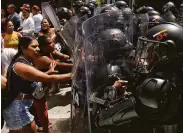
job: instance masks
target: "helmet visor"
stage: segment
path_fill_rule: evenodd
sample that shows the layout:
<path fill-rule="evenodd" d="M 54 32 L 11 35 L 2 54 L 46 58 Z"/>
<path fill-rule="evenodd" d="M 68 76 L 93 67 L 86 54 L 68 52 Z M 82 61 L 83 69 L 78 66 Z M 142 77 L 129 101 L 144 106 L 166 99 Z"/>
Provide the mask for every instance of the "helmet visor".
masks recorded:
<path fill-rule="evenodd" d="M 161 60 L 167 57 L 168 50 L 167 48 L 167 44 L 164 42 L 149 40 L 143 37 L 139 37 L 136 50 L 135 63 L 136 68 L 137 72 L 143 73 L 147 73 L 148 74 L 157 63 Z"/>

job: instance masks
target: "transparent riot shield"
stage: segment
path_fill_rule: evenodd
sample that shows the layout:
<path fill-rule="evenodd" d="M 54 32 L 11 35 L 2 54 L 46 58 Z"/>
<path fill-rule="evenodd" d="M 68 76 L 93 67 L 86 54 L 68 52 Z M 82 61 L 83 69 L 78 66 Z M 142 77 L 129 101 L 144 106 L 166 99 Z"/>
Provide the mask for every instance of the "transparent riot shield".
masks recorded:
<path fill-rule="evenodd" d="M 137 20 L 136 23 L 137 21 L 136 26 L 137 26 L 136 29 L 137 27 L 138 36 L 144 36 L 147 32 L 148 31 L 149 19 L 148 14 L 137 14 L 136 17 Z"/>
<path fill-rule="evenodd" d="M 77 22 L 79 18 L 75 15 L 76 16 L 71 17 L 71 19 L 67 21 L 67 22 L 64 26 L 61 32 L 63 36 L 63 37 L 71 49 L 72 53 L 74 49 L 74 48 L 73 44 L 75 39 L 75 34 L 76 30 Z"/>
<path fill-rule="evenodd" d="M 76 29 L 75 40 L 73 43 L 73 59 L 72 84 L 72 92 L 71 111 L 71 132 L 74 133 L 80 133 L 84 132 L 84 129 L 86 124 L 84 124 L 85 122 L 84 116 L 86 111 L 85 112 L 86 102 L 86 96 L 85 98 L 86 92 L 86 78 L 85 74 L 84 55 L 84 41 L 82 35 L 82 26 L 83 22 L 87 20 L 87 15 L 82 17 L 77 21 L 76 26 L 77 24 Z"/>
<path fill-rule="evenodd" d="M 183 7 L 180 7 L 178 15 L 178 24 L 182 26 L 183 28 Z"/>
<path fill-rule="evenodd" d="M 87 91 L 86 95 L 87 103 L 88 129 L 90 133 L 94 133 L 98 131 L 98 129 L 105 129 L 108 131 L 116 127 L 121 126 L 125 123 L 127 124 L 136 119 L 137 115 L 134 110 L 133 98 L 128 98 L 124 95 L 128 92 L 124 90 L 121 92 L 117 90 L 115 84 L 122 79 L 127 81 L 131 74 L 132 74 L 131 59 L 130 53 L 133 47 L 128 40 L 128 32 L 125 33 L 125 28 L 130 25 L 125 25 L 125 19 L 120 16 L 121 14 L 114 12 L 109 12 L 92 17 L 83 23 L 84 50 L 85 62 L 85 69 L 86 75 Z M 116 33 L 117 30 L 119 30 L 123 33 L 125 37 L 125 42 L 121 36 L 120 32 Z M 110 31 L 109 33 L 105 31 Z"/>

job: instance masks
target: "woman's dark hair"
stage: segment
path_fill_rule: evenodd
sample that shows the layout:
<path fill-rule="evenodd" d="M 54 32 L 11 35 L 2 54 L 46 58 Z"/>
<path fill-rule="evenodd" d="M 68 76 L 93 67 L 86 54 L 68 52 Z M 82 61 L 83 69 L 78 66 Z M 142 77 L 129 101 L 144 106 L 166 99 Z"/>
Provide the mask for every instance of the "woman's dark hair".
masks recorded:
<path fill-rule="evenodd" d="M 53 27 L 53 25 L 51 21 L 49 21 L 51 20 L 47 18 L 43 18 L 41 22 L 41 25 L 43 21 L 46 20 L 47 20 L 51 28 Z M 42 29 L 41 28 L 41 30 L 42 30 Z"/>
<path fill-rule="evenodd" d="M 48 43 L 48 38 L 51 38 L 47 35 L 41 35 L 43 36 L 39 36 L 38 39 L 39 46 L 40 50 L 40 52 L 43 52 L 45 47 L 47 47 Z"/>
<path fill-rule="evenodd" d="M 36 11 L 36 12 L 40 12 L 40 10 L 39 6 L 35 5 L 33 5 L 32 9 Z"/>
<path fill-rule="evenodd" d="M 18 52 L 13 58 L 11 63 L 15 61 L 17 58 L 23 54 L 23 50 L 24 48 L 28 48 L 28 47 L 34 39 L 35 38 L 33 38 L 29 36 L 24 36 L 20 38 L 19 41 L 18 48 Z"/>
<path fill-rule="evenodd" d="M 7 26 L 9 22 L 12 22 L 13 23 L 10 19 L 6 19 L 6 21 L 4 23 L 5 28 L 4 26 L 6 32 L 7 29 Z"/>

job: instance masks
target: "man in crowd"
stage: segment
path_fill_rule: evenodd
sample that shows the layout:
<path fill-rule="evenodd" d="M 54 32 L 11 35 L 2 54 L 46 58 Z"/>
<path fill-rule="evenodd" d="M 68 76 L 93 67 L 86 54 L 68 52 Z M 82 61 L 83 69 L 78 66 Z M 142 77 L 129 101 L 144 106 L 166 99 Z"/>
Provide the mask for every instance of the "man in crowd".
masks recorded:
<path fill-rule="evenodd" d="M 22 8 L 22 12 L 23 18 L 21 26 L 18 30 L 24 37 L 24 35 L 28 36 L 32 36 L 33 38 L 35 29 L 34 19 L 33 21 L 32 17 L 30 17 L 30 6 L 28 4 L 24 4 Z"/>
<path fill-rule="evenodd" d="M 22 20 L 24 19 L 22 13 L 23 7 L 26 7 L 24 6 L 29 7 L 29 11 L 30 9 L 30 5 L 28 4 L 23 4 L 21 8 L 20 6 L 21 11 L 20 11 L 19 15 Z M 29 17 L 32 17 L 33 15 L 34 14 L 30 13 Z"/>
<path fill-rule="evenodd" d="M 16 8 L 14 4 L 9 4 L 7 8 L 7 10 L 10 15 L 8 16 L 8 20 L 9 19 L 13 22 L 15 30 L 16 32 L 17 30 L 20 26 L 21 20 L 18 14 L 15 12 Z"/>

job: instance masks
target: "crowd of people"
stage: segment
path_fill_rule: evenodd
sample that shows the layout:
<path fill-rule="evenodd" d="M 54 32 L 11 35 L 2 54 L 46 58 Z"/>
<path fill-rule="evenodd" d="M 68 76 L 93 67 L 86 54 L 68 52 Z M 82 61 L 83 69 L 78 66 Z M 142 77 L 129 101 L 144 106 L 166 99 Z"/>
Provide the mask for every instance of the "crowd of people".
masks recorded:
<path fill-rule="evenodd" d="M 5 120 L 7 128 L 10 130 L 10 133 L 35 133 L 39 131 L 46 133 L 50 132 L 50 125 L 48 117 L 48 104 L 46 99 L 46 95 L 50 93 L 50 88 L 52 88 L 53 92 L 56 92 L 60 83 L 70 83 L 71 79 L 71 73 L 72 63 L 67 63 L 71 56 L 61 52 L 61 43 L 57 43 L 62 41 L 61 40 L 56 31 L 51 25 L 49 19 L 43 17 L 41 13 L 40 7 L 36 5 L 31 6 L 28 4 L 23 4 L 18 14 L 16 11 L 17 7 L 13 4 L 8 4 L 7 9 L 1 9 L 1 77 L 2 99 L 2 117 L 1 115 L 2 128 Z"/>

